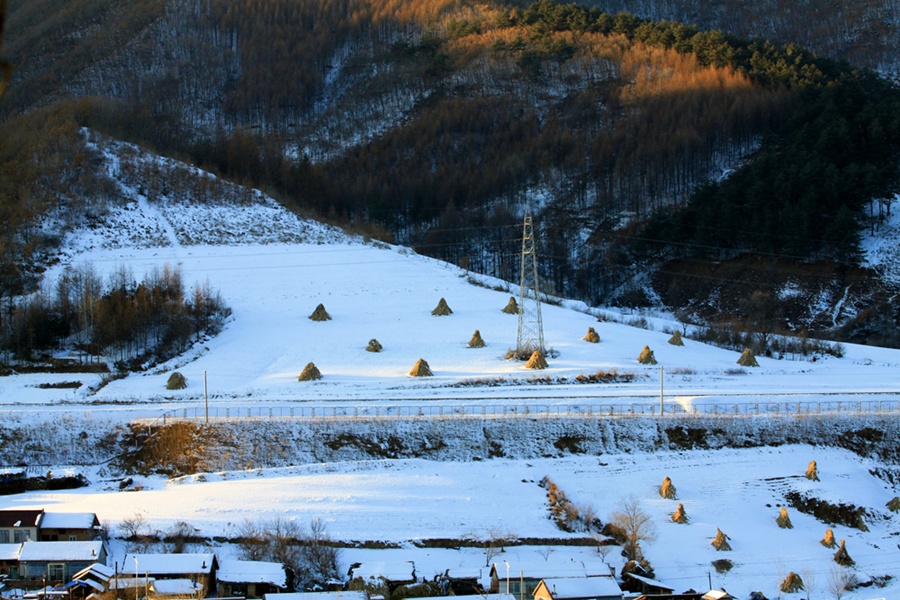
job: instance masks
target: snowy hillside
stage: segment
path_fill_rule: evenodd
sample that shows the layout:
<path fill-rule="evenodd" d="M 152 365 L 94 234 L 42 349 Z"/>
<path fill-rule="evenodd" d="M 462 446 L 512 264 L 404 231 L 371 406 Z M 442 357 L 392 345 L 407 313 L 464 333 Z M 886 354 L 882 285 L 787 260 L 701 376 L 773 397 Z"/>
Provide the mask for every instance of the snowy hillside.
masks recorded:
<path fill-rule="evenodd" d="M 341 410 L 406 409 L 405 415 L 451 413 L 463 406 L 498 413 L 497 406 L 550 412 L 549 407 L 594 407 L 593 417 L 578 427 L 603 428 L 598 406 L 657 410 L 662 395 L 666 413 L 752 413 L 738 419 L 748 440 L 765 427 L 754 413 L 811 413 L 801 417 L 770 417 L 788 424 L 818 423 L 816 413 L 864 410 L 872 416 L 829 415 L 852 431 L 897 419 L 899 351 L 848 345 L 842 358 L 818 356 L 815 361 L 759 357 L 759 368 L 737 366 L 738 354 L 685 339 L 683 348 L 667 343 L 678 324 L 652 315 L 626 314 L 564 301 L 543 305 L 544 336 L 552 353 L 548 370 L 531 371 L 504 356 L 516 344 L 517 318 L 500 312 L 517 289 L 398 248 L 350 238 L 326 226 L 298 218 L 260 194 L 236 190 L 216 206 L 197 205 L 162 188 L 149 195 L 109 154 L 111 172 L 119 179 L 124 200 L 71 240 L 62 262 L 46 273 L 48 286 L 67 266 L 89 263 L 105 274 L 124 266 L 138 275 L 167 263 L 180 266 L 187 284 L 208 282 L 234 311 L 224 331 L 169 363 L 104 385 L 99 374 L 21 374 L 0 378 L 0 403 L 11 424 L 22 430 L 43 421 L 76 431 L 91 421 L 109 423 L 203 414 L 206 379 L 210 412 L 215 419 L 272 412 L 274 417 Z M 837 539 L 846 539 L 860 582 L 882 581 L 900 570 L 900 517 L 884 507 L 899 491 L 895 465 L 843 449 L 810 445 L 646 453 L 636 444 L 623 451 L 613 445 L 571 455 L 564 447 L 551 457 L 431 460 L 413 459 L 317 463 L 304 454 L 289 455 L 283 468 L 218 471 L 167 481 L 161 477 L 137 478 L 138 491 L 122 493 L 109 468 L 89 468 L 90 488 L 0 497 L 0 506 L 94 512 L 113 526 L 139 512 L 158 530 L 184 519 L 204 537 L 233 537 L 245 518 L 325 519 L 332 537 L 346 542 L 378 540 L 401 546 L 387 551 L 345 549 L 342 562 L 416 560 L 417 573 L 426 576 L 454 567 L 485 568 L 483 549 L 417 549 L 414 542 L 437 538 L 485 540 L 498 533 L 516 538 L 573 539 L 587 534 L 561 532 L 547 517 L 546 495 L 537 482 L 549 475 L 578 506 L 591 505 L 603 521 L 628 494 L 638 497 L 657 525 L 658 540 L 644 548 L 659 578 L 680 590 L 721 585 L 742 599 L 756 588 L 778 598 L 777 584 L 791 570 L 808 579 L 813 597 L 827 598 L 833 551 L 818 544 L 828 526 Z M 790 508 L 794 529 L 778 529 L 774 520 L 789 490 L 827 501 L 864 507 L 868 531 L 824 523 Z M 514 570 L 543 562 L 565 565 L 623 564 L 616 551 L 603 558 L 594 548 L 551 545 L 542 558 L 538 547 L 510 546 L 494 560 L 508 560 Z M 887 589 L 861 588 L 843 597 L 857 600 L 900 595 L 900 582 L 890 578 Z M 576 377 L 604 371 L 623 375 L 616 383 L 576 383 Z M 503 428 L 490 418 L 471 418 L 452 426 L 487 431 Z M 731 538 L 732 552 L 718 553 L 709 545 L 718 527 Z M 678 501 L 660 499 L 657 487 L 669 475 L 678 489 Z M 168 392 L 164 385 L 174 369 L 188 377 L 186 390 Z M 311 361 L 323 372 L 321 381 L 298 382 L 298 374 Z M 428 362 L 435 376 L 415 379 L 407 374 L 420 357 Z M 522 445 L 534 418 L 503 418 L 509 430 L 522 423 Z M 636 358 L 646 344 L 653 350 L 659 365 L 641 366 Z M 710 561 L 728 557 L 735 565 L 729 573 L 716 574 Z M 818 460 L 821 482 L 801 476 L 810 460 Z M 691 522 L 677 525 L 669 517 L 681 501 Z M 316 323 L 308 318 L 320 302 L 333 317 Z M 443 297 L 454 314 L 440 317 L 430 314 Z M 486 342 L 484 349 L 467 347 L 476 328 Z M 635 439 L 651 431 L 635 419 L 630 434 Z M 83 384 L 76 389 L 43 386 L 75 379 Z M 602 339 L 595 345 L 582 339 L 592 326 Z M 380 354 L 364 351 L 373 337 L 384 346 Z M 268 431 L 272 448 L 291 442 Z M 185 167 L 161 161 L 154 165 L 165 172 Z M 436 419 L 422 421 L 434 430 L 451 427 Z M 114 557 L 122 562 L 125 543 L 115 542 Z M 217 553 L 234 554 L 235 547 L 214 543 Z M 400 426 L 384 420 L 379 427 L 400 434 Z M 249 432 L 234 444 L 257 443 Z"/>

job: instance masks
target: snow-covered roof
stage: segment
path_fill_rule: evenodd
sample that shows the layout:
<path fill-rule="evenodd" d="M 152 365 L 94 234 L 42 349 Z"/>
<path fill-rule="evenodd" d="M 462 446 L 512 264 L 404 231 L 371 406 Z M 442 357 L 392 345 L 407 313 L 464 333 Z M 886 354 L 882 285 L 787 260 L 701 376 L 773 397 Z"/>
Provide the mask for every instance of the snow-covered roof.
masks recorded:
<path fill-rule="evenodd" d="M 115 568 L 99 563 L 95 563 L 78 572 L 73 577 L 73 579 L 84 580 L 91 578 L 106 582 L 110 580 L 115 574 Z"/>
<path fill-rule="evenodd" d="M 610 577 L 582 577 L 578 578 L 551 578 L 542 580 L 553 597 L 557 600 L 564 599 L 601 598 L 613 596 L 622 597 L 622 591 L 614 579 Z"/>
<path fill-rule="evenodd" d="M 36 527 L 44 510 L 17 510 L 0 510 L 0 527 Z"/>
<path fill-rule="evenodd" d="M 13 543 L 0 544 L 0 561 L 5 561 L 18 560 L 21 548 L 21 544 Z"/>
<path fill-rule="evenodd" d="M 111 582 L 110 589 L 132 589 L 136 587 L 141 588 L 154 584 L 156 580 L 152 577 L 143 577 L 143 576 L 136 578 L 132 576 L 128 577 L 124 575 L 120 575 L 118 579 L 112 579 Z"/>
<path fill-rule="evenodd" d="M 722 600 L 731 599 L 735 597 L 724 590 L 711 590 L 702 596 L 702 600 Z"/>
<path fill-rule="evenodd" d="M 216 577 L 220 581 L 231 583 L 268 583 L 280 587 L 287 587 L 287 575 L 281 563 L 224 559 L 220 562 Z"/>
<path fill-rule="evenodd" d="M 27 541 L 23 543 L 18 559 L 23 562 L 39 562 L 50 561 L 73 562 L 83 561 L 87 562 L 92 561 L 96 562 L 102 553 L 102 541 L 82 541 L 78 542 L 52 541 L 43 542 L 39 541 Z"/>
<path fill-rule="evenodd" d="M 414 579 L 413 573 L 414 565 L 410 562 L 391 563 L 379 561 L 367 562 L 351 569 L 353 578 L 360 577 L 364 579 L 374 579 L 383 578 L 390 581 L 406 581 Z"/>
<path fill-rule="evenodd" d="M 264 594 L 264 600 L 369 600 L 367 593 L 363 591 L 336 591 L 334 592 L 315 592 L 293 593 L 284 593 Z"/>
<path fill-rule="evenodd" d="M 657 580 L 639 575 L 634 573 L 626 573 L 625 575 L 631 578 L 651 586 L 662 589 L 668 590 L 673 593 L 675 588 L 669 585 L 663 583 Z"/>
<path fill-rule="evenodd" d="M 453 579 L 479 579 L 482 577 L 483 573 L 482 569 L 473 567 L 467 568 L 462 568 L 458 567 L 449 569 L 446 573 L 446 576 Z"/>
<path fill-rule="evenodd" d="M 162 575 L 206 573 L 210 573 L 215 563 L 215 555 L 210 553 L 202 554 L 129 554 L 125 559 L 125 564 L 133 565 L 135 557 L 137 561 L 136 570 L 139 574 Z"/>
<path fill-rule="evenodd" d="M 496 574 L 497 578 L 503 580 L 509 571 L 510 577 L 523 577 L 528 579 L 566 578 L 594 576 L 599 571 L 603 576 L 608 576 L 608 568 L 588 565 L 581 561 L 572 560 L 556 562 L 538 559 L 532 560 L 524 560 L 510 561 L 508 570 L 504 562 L 492 564 L 492 575 Z"/>
<path fill-rule="evenodd" d="M 93 513 L 73 513 L 45 512 L 39 524 L 42 529 L 92 529 L 97 521 L 97 516 Z"/>
<path fill-rule="evenodd" d="M 152 587 L 158 596 L 193 596 L 197 594 L 199 590 L 203 589 L 201 585 L 195 583 L 189 579 L 169 579 L 165 580 L 155 580 Z"/>

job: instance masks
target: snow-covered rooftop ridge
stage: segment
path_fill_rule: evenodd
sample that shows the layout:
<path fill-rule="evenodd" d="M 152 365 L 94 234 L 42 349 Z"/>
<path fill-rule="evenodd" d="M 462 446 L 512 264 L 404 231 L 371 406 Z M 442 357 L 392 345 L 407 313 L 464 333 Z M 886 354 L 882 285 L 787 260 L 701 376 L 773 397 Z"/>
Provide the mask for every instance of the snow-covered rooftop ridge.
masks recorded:
<path fill-rule="evenodd" d="M 113 577 L 116 572 L 114 567 L 108 566 L 102 563 L 95 563 L 81 570 L 73 576 L 73 579 L 85 579 L 91 577 L 99 579 L 103 581 L 107 581 Z"/>
<path fill-rule="evenodd" d="M 136 558 L 135 571 L 142 576 L 145 574 L 154 575 L 191 574 L 204 573 L 209 573 L 217 563 L 213 553 L 189 554 L 164 554 L 160 553 L 150 554 L 139 554 L 131 553 L 126 556 L 125 563 L 130 567 Z"/>
<path fill-rule="evenodd" d="M 203 586 L 189 579 L 158 579 L 153 582 L 152 587 L 157 596 L 196 597 L 198 592 Z"/>
<path fill-rule="evenodd" d="M 97 522 L 97 516 L 93 513 L 74 513 L 52 512 L 45 512 L 40 522 L 41 529 L 92 529 Z"/>
<path fill-rule="evenodd" d="M 352 568 L 352 577 L 355 578 L 359 577 L 365 580 L 383 578 L 390 581 L 403 581 L 414 580 L 414 565 L 410 562 L 396 563 L 379 561 L 373 562 L 366 562 Z"/>
<path fill-rule="evenodd" d="M 613 577 L 580 577 L 558 578 L 547 578 L 541 579 L 555 600 L 578 599 L 583 599 L 610 596 L 621 594 L 621 590 Z"/>
<path fill-rule="evenodd" d="M 219 568 L 216 576 L 219 581 L 234 583 L 268 583 L 281 587 L 285 587 L 287 582 L 287 575 L 284 567 L 281 563 L 228 559 L 224 559 L 219 562 Z"/>
<path fill-rule="evenodd" d="M 96 561 L 100 557 L 103 546 L 103 541 L 27 541 L 23 543 L 19 556 L 19 560 L 24 562 L 67 561 L 73 562 L 82 561 Z"/>
<path fill-rule="evenodd" d="M 22 545 L 21 543 L 0 543 L 0 561 L 11 561 L 18 560 Z"/>

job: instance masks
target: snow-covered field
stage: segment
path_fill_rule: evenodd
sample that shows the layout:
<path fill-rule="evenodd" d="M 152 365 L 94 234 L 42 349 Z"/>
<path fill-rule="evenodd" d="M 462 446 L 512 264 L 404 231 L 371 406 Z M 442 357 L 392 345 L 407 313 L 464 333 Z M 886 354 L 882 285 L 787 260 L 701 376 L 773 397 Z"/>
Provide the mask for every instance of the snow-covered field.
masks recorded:
<path fill-rule="evenodd" d="M 168 364 L 112 382 L 93 394 L 100 375 L 17 375 L 0 378 L 0 411 L 26 419 L 58 418 L 61 413 L 127 420 L 181 410 L 204 411 L 204 378 L 214 415 L 254 407 L 415 406 L 616 404 L 659 405 L 660 367 L 638 365 L 637 356 L 647 344 L 663 368 L 666 412 L 787 402 L 809 407 L 881 402 L 885 410 L 898 410 L 900 351 L 847 345 L 844 358 L 818 357 L 816 361 L 759 358 L 760 368 L 739 368 L 736 353 L 685 340 L 683 348 L 666 343 L 677 323 L 653 315 L 625 314 L 566 301 L 542 306 L 546 345 L 556 351 L 548 369 L 537 373 L 503 357 L 516 344 L 517 318 L 500 312 L 516 289 L 400 248 L 348 239 L 333 229 L 294 217 L 271 202 L 195 206 L 163 197 L 152 202 L 122 184 L 131 201 L 107 215 L 107 223 L 73 238 L 67 260 L 46 273 L 50 282 L 68 265 L 87 263 L 108 274 L 124 265 L 139 278 L 151 268 L 178 265 L 188 285 L 209 283 L 234 311 L 224 331 Z M 157 478 L 142 479 L 143 491 L 123 493 L 98 470 L 91 473 L 93 485 L 85 490 L 0 497 L 0 507 L 94 512 L 113 525 L 140 511 L 157 530 L 183 519 L 209 537 L 234 535 L 245 518 L 324 518 L 331 536 L 343 540 L 381 540 L 405 543 L 403 549 L 378 551 L 379 560 L 415 560 L 420 575 L 458 566 L 484 567 L 484 551 L 415 549 L 409 541 L 435 537 L 484 539 L 498 533 L 524 537 L 566 537 L 548 520 L 545 493 L 536 482 L 549 475 L 576 504 L 591 504 L 604 521 L 627 494 L 637 496 L 657 524 L 659 539 L 645 548 L 659 579 L 680 590 L 722 586 L 743 599 L 755 588 L 778 598 L 777 584 L 790 570 L 812 580 L 812 598 L 826 598 L 834 553 L 819 544 L 827 525 L 791 510 L 794 530 L 779 529 L 774 522 L 787 490 L 798 490 L 828 501 L 867 507 L 869 532 L 835 526 L 836 539 L 846 538 L 860 580 L 900 573 L 900 517 L 884 507 L 900 490 L 869 472 L 878 466 L 843 449 L 791 445 L 774 448 L 622 454 L 529 460 L 493 459 L 475 463 L 408 460 L 307 464 L 277 469 L 208 474 L 169 481 Z M 545 558 L 534 548 L 511 546 L 497 560 L 509 560 L 513 573 L 537 562 L 601 564 L 595 548 L 556 547 Z M 635 375 L 632 383 L 536 385 L 532 377 L 571 378 L 603 370 Z M 657 489 L 665 475 L 672 477 L 691 522 L 683 526 L 669 520 L 678 502 L 660 499 Z M 207 232 L 211 222 L 240 229 L 229 245 L 214 245 Z M 881 589 L 859 589 L 845 598 L 900 597 L 900 581 Z M 732 552 L 718 553 L 709 545 L 718 527 L 731 537 Z M 427 360 L 435 377 L 414 379 L 407 374 L 419 357 Z M 164 390 L 173 369 L 188 377 L 188 389 L 176 392 Z M 297 375 L 312 361 L 325 376 L 318 382 L 297 382 Z M 709 563 L 725 557 L 736 563 L 730 574 L 718 575 Z M 39 384 L 76 380 L 84 383 L 79 389 L 40 389 Z M 801 478 L 809 460 L 818 460 L 821 482 Z M 344 561 L 371 560 L 373 550 L 345 550 Z M 307 318 L 321 302 L 333 320 L 316 323 Z M 454 312 L 441 318 L 430 313 L 443 297 Z M 466 347 L 477 328 L 488 345 L 480 350 Z M 590 326 L 602 336 L 599 345 L 581 340 Z M 373 337 L 385 347 L 379 354 L 363 350 Z M 627 325 L 637 318 L 646 318 L 651 330 Z M 605 559 L 618 567 L 622 559 L 614 552 Z"/>

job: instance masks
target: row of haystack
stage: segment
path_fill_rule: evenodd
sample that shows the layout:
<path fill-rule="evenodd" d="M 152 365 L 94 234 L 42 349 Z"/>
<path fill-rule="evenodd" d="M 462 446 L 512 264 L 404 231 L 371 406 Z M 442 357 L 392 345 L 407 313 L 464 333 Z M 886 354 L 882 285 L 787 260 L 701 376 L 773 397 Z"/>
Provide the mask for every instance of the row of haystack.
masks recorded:
<path fill-rule="evenodd" d="M 320 303 L 308 318 L 311 320 L 319 322 L 332 320 L 332 318 L 325 308 L 323 304 Z M 452 310 L 449 306 L 445 298 L 441 297 L 436 307 L 432 310 L 431 314 L 435 316 L 448 316 L 453 314 Z M 510 297 L 509 302 L 501 311 L 506 314 L 519 314 L 519 308 L 515 298 Z"/>
<path fill-rule="evenodd" d="M 298 381 L 302 382 L 322 380 L 323 376 L 321 372 L 313 362 L 309 362 L 304 368 L 298 377 Z M 423 358 L 418 359 L 409 373 L 410 376 L 417 377 L 428 377 L 433 375 L 429 365 Z"/>
<path fill-rule="evenodd" d="M 759 365 L 754 355 L 749 349 L 745 349 L 737 361 L 737 364 L 746 367 L 758 367 Z M 657 363 L 654 353 L 646 344 L 637 358 L 639 363 L 645 365 L 656 365 Z M 680 343 L 674 345 L 683 345 L 680 334 L 676 331 Z"/>
<path fill-rule="evenodd" d="M 846 548 L 846 542 L 842 538 L 840 545 L 836 544 L 832 529 L 827 529 L 823 538 L 820 542 L 823 546 L 833 549 L 838 548 L 832 559 L 838 564 L 845 567 L 849 567 L 855 564 Z M 731 551 L 730 538 L 718 528 L 711 544 L 717 551 Z M 666 476 L 659 489 L 659 493 L 662 498 L 673 500 L 677 498 L 677 491 L 670 477 Z M 679 503 L 671 516 L 673 522 L 686 525 L 690 521 L 683 504 Z M 777 525 L 781 528 L 789 529 L 793 528 L 786 507 L 782 506 L 776 519 Z M 816 461 L 811 461 L 805 475 L 809 480 L 819 481 Z M 900 511 L 900 498 L 896 498 L 886 505 L 895 512 Z M 787 587 L 794 587 L 797 582 L 792 580 Z M 782 585 L 782 591 L 788 592 Z"/>

